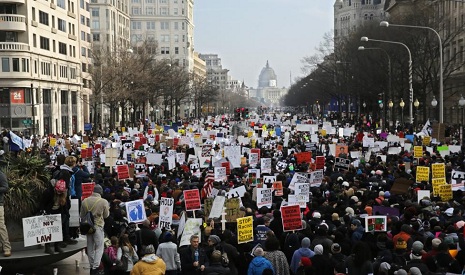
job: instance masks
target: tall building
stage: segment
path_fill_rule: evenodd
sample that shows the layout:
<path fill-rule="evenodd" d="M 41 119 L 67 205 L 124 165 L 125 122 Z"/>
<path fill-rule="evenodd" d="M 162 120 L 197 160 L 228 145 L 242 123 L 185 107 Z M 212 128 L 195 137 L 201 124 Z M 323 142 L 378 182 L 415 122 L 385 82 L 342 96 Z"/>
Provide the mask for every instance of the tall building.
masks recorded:
<path fill-rule="evenodd" d="M 193 72 L 195 76 L 195 77 L 202 78 L 206 78 L 207 74 L 206 67 L 206 62 L 199 57 L 199 53 L 195 52 L 194 53 L 194 63 Z"/>
<path fill-rule="evenodd" d="M 173 65 L 179 64 L 192 72 L 194 65 L 194 33 L 193 16 L 194 0 L 131 0 L 129 11 L 131 26 L 130 42 L 132 46 L 136 47 L 141 45 L 145 42 L 156 42 L 158 46 L 158 51 L 155 58 L 159 59 L 170 60 Z"/>
<path fill-rule="evenodd" d="M 229 70 L 223 68 L 221 62 L 221 58 L 219 58 L 218 54 L 200 54 L 199 57 L 205 61 L 207 70 L 207 81 L 212 85 L 221 90 L 219 91 L 228 89 L 228 76 Z"/>
<path fill-rule="evenodd" d="M 89 17 L 89 5 L 88 0 L 75 1 L 71 0 L 37 1 L 17 0 L 0 3 L 1 14 L 0 35 L 0 56 L 2 64 L 0 79 L 0 128 L 8 128 L 30 134 L 35 127 L 35 133 L 41 135 L 51 133 L 71 134 L 83 130 L 83 118 L 87 109 L 83 105 L 83 100 L 89 95 L 90 90 L 83 86 L 83 76 L 81 72 L 82 53 L 88 54 L 89 23 L 81 27 L 79 19 L 82 14 L 87 21 Z"/>
<path fill-rule="evenodd" d="M 385 8 L 386 0 L 336 0 L 334 4 L 334 36 L 336 43 L 341 38 L 346 37 L 367 21 L 377 20 L 378 21 L 384 20 L 386 16 L 384 9 Z"/>
<path fill-rule="evenodd" d="M 273 68 L 271 68 L 268 61 L 267 61 L 266 65 L 262 69 L 259 76 L 258 83 L 258 87 L 255 89 L 249 89 L 249 96 L 268 106 L 279 106 L 282 97 L 287 93 L 287 89 L 283 87 L 284 88 L 278 88 L 278 83 L 277 76 Z"/>

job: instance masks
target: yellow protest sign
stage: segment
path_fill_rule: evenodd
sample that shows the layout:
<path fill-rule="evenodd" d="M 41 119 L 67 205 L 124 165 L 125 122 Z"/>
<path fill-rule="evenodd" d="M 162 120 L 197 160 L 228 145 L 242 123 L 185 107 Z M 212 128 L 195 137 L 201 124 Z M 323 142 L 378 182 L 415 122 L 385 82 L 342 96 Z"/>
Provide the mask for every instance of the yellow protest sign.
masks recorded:
<path fill-rule="evenodd" d="M 451 199 L 452 199 L 453 195 L 452 194 L 452 185 L 448 184 L 443 185 L 439 186 L 439 196 L 440 196 L 442 201 L 447 201 Z"/>
<path fill-rule="evenodd" d="M 416 182 L 420 182 L 424 181 L 428 182 L 429 180 L 429 167 L 421 166 L 417 166 L 416 175 Z"/>
<path fill-rule="evenodd" d="M 430 145 L 431 141 L 431 137 L 429 136 L 424 136 L 422 142 L 423 145 L 428 146 Z"/>
<path fill-rule="evenodd" d="M 241 165 L 247 165 L 247 158 L 245 157 L 241 157 Z"/>
<path fill-rule="evenodd" d="M 432 171 L 432 177 L 433 179 L 438 178 L 445 178 L 445 164 L 443 163 L 436 163 L 431 165 Z"/>
<path fill-rule="evenodd" d="M 56 145 L 56 138 L 50 138 L 50 145 L 51 147 L 55 147 Z"/>
<path fill-rule="evenodd" d="M 421 158 L 423 155 L 423 147 L 421 146 L 414 146 L 414 158 Z"/>
<path fill-rule="evenodd" d="M 247 216 L 249 217 L 239 218 L 237 220 L 238 244 L 250 242 L 254 240 L 253 229 L 253 221 L 252 216 Z"/>
<path fill-rule="evenodd" d="M 433 191 L 433 195 L 437 196 L 438 194 L 439 196 L 439 189 L 441 185 L 443 185 L 447 184 L 445 178 L 433 178 L 432 181 Z"/>
<path fill-rule="evenodd" d="M 88 148 L 88 144 L 86 143 L 82 143 L 81 145 L 81 149 L 87 149 Z"/>
<path fill-rule="evenodd" d="M 322 136 L 326 136 L 326 129 L 320 129 L 320 133 Z"/>
<path fill-rule="evenodd" d="M 125 127 L 121 127 L 121 131 L 124 132 L 126 131 L 126 128 Z"/>
<path fill-rule="evenodd" d="M 254 132 L 252 131 L 248 131 L 248 136 L 247 134 L 248 138 L 251 138 L 252 137 Z"/>

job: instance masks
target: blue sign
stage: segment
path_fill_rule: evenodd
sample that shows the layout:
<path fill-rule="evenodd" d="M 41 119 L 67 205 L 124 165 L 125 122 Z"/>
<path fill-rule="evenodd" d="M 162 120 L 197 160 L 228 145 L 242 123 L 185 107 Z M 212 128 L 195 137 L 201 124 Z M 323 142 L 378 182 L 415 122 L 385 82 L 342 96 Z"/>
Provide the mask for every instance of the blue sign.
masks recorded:
<path fill-rule="evenodd" d="M 92 123 L 84 123 L 84 130 L 87 131 L 91 131 L 92 129 Z"/>

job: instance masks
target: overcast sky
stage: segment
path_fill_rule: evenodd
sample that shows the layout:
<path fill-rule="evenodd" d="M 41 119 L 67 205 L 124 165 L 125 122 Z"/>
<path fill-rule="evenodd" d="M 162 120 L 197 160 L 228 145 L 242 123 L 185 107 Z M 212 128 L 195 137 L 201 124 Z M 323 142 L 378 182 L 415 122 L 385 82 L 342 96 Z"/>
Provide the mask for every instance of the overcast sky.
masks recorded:
<path fill-rule="evenodd" d="M 333 8 L 334 0 L 196 0 L 194 6 L 194 16 L 195 32 L 194 41 L 195 51 L 205 54 L 218 54 L 222 60 L 223 68 L 229 69 L 233 79 L 244 80 L 248 87 L 257 87 L 258 79 L 261 70 L 266 64 L 267 59 L 277 75 L 279 87 L 289 87 L 291 72 L 293 82 L 296 77 L 302 76 L 301 70 L 302 66 L 301 59 L 305 56 L 313 55 L 317 46 L 323 41 L 324 34 L 333 31 Z"/>

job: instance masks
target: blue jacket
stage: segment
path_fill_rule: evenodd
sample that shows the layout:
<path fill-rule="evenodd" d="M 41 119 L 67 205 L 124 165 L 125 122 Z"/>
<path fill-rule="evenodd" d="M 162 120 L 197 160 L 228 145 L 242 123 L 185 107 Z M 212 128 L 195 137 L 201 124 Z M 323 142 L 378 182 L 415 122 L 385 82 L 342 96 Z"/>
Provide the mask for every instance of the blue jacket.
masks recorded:
<path fill-rule="evenodd" d="M 352 244 L 353 244 L 361 240 L 363 236 L 364 232 L 364 228 L 362 226 L 358 226 L 354 231 L 352 234 L 351 241 L 352 239 Z"/>
<path fill-rule="evenodd" d="M 84 165 L 83 164 L 82 169 L 80 167 L 76 166 L 71 169 L 73 170 L 75 179 L 74 183 L 74 187 L 76 194 L 76 198 L 81 199 L 82 195 L 82 182 L 90 177 L 90 174 L 86 166 Z"/>
<path fill-rule="evenodd" d="M 306 257 L 311 258 L 315 255 L 314 251 L 308 248 L 304 248 L 302 247 L 300 248 L 294 252 L 291 262 L 290 267 L 293 273 L 296 274 L 299 267 L 300 261 L 302 257 Z"/>
<path fill-rule="evenodd" d="M 262 275 L 264 270 L 268 268 L 272 270 L 273 270 L 273 274 L 275 274 L 274 269 L 270 261 L 265 258 L 261 256 L 256 256 L 251 262 L 249 265 L 248 272 L 247 274 L 250 275 Z"/>

